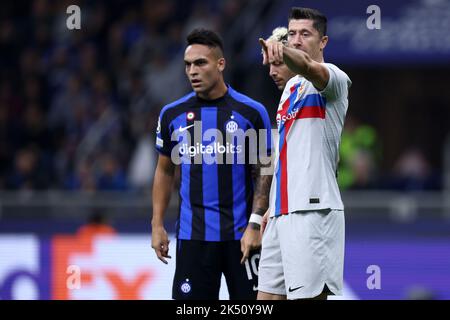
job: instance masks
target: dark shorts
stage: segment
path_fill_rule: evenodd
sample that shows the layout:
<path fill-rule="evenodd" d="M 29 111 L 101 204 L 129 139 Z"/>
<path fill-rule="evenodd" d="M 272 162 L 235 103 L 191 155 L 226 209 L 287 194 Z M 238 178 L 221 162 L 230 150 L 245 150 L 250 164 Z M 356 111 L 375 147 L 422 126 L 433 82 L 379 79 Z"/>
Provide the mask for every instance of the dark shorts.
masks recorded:
<path fill-rule="evenodd" d="M 191 240 L 177 240 L 176 267 L 175 275 L 173 284 L 172 297 L 177 300 L 218 300 L 222 273 L 224 274 L 229 292 L 230 300 L 252 300 L 256 299 L 257 291 L 257 269 L 259 264 L 260 250 L 251 251 L 249 257 L 245 264 L 239 264 L 243 254 L 240 249 L 240 241 L 232 241 L 214 242 Z"/>

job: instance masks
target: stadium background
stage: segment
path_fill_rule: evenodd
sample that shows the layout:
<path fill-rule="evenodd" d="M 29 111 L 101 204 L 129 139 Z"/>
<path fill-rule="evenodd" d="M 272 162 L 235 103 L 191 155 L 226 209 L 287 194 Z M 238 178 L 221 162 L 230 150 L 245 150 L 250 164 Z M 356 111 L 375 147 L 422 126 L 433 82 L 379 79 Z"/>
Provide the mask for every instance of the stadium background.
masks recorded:
<path fill-rule="evenodd" d="M 225 41 L 227 62 L 226 79 L 233 87 L 264 103 L 273 116 L 280 95 L 261 63 L 259 36 L 268 37 L 274 27 L 286 25 L 288 9 L 294 5 L 316 7 L 328 16 L 330 41 L 325 52 L 326 61 L 335 63 L 348 73 L 353 82 L 346 126 L 343 136 L 339 179 L 346 207 L 345 299 L 450 299 L 450 144 L 449 140 L 450 96 L 448 75 L 450 70 L 450 2 L 446 0 L 347 1 L 338 5 L 325 1 L 199 1 L 124 1 L 9 1 L 0 1 L 0 299 L 169 299 L 174 262 L 166 266 L 157 260 L 150 246 L 151 185 L 156 156 L 153 143 L 157 116 L 162 106 L 186 93 L 190 87 L 184 75 L 182 58 L 186 34 L 194 27 L 210 27 L 220 32 Z M 381 8 L 381 30 L 371 30 L 366 27 L 367 7 L 375 3 Z M 71 3 L 81 7 L 81 30 L 68 30 L 66 9 Z M 73 271 L 67 266 L 79 266 L 81 271 L 81 288 L 68 287 Z M 166 227 L 173 232 L 178 198 L 173 195 Z M 381 288 L 370 289 L 371 277 L 374 269 L 381 271 Z M 89 228 L 89 221 L 103 221 L 109 226 Z"/>

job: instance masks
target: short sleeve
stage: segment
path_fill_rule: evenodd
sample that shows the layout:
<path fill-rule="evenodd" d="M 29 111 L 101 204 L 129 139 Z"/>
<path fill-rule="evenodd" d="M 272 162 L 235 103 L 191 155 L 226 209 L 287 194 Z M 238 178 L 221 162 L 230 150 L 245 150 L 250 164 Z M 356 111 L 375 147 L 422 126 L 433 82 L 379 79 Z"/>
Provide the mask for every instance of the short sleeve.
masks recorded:
<path fill-rule="evenodd" d="M 326 86 L 320 93 L 324 95 L 327 99 L 329 101 L 346 99 L 348 95 L 348 90 L 350 87 L 352 82 L 346 73 L 341 70 L 337 67 L 331 64 L 325 64 L 329 71 L 329 80 Z"/>
<path fill-rule="evenodd" d="M 169 122 L 168 122 L 166 113 L 164 112 L 165 110 L 163 109 L 160 114 L 158 120 L 158 122 L 156 132 L 156 143 L 155 141 L 156 150 L 160 153 L 164 155 L 169 156 L 171 155 L 172 143 L 170 138 L 171 138 L 169 126 Z"/>

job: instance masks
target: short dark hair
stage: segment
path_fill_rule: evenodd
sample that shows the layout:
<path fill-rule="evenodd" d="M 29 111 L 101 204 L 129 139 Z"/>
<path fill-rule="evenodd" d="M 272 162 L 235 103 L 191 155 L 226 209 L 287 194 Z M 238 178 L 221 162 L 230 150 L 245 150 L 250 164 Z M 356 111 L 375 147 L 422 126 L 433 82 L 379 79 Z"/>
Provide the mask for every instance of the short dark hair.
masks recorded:
<path fill-rule="evenodd" d="M 187 37 L 187 41 L 188 45 L 196 44 L 200 44 L 215 48 L 219 47 L 223 53 L 224 49 L 223 42 L 220 36 L 215 32 L 211 30 L 200 28 L 199 29 L 195 29 L 189 33 Z"/>
<path fill-rule="evenodd" d="M 288 20 L 289 21 L 293 19 L 296 20 L 302 19 L 306 19 L 313 20 L 313 27 L 318 31 L 321 36 L 325 36 L 327 33 L 327 20 L 326 16 L 319 11 L 314 9 L 308 8 L 296 7 L 292 7 Z"/>

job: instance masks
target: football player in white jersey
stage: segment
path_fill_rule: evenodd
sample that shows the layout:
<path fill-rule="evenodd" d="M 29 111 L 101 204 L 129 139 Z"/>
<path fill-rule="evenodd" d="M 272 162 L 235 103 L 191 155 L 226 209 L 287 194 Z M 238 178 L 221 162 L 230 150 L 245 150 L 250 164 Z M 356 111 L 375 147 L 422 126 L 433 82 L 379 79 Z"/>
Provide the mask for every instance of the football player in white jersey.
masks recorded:
<path fill-rule="evenodd" d="M 263 234 L 261 258 L 259 268 L 258 299 L 326 299 L 329 294 L 341 295 L 343 285 L 344 243 L 344 209 L 336 179 L 336 175 L 340 138 L 348 105 L 348 90 L 351 84 L 349 77 L 335 65 L 324 62 L 323 52 L 328 40 L 326 33 L 327 23 L 326 17 L 316 10 L 307 8 L 292 8 L 289 19 L 287 45 L 275 40 L 260 40 L 264 54 L 263 64 L 285 63 L 296 75 L 288 81 L 282 95 L 277 113 L 277 121 L 279 136 L 278 150 L 270 194 L 270 207 L 263 220 L 261 230 Z"/>
<path fill-rule="evenodd" d="M 284 62 L 277 61 L 279 62 L 274 62 L 269 64 L 269 74 L 273 80 L 275 84 L 279 90 L 283 91 L 287 82 L 297 74 L 290 70 Z M 272 41 L 272 40 L 280 42 L 287 45 L 288 31 L 286 27 L 277 27 L 272 31 L 272 35 L 265 41 Z"/>

